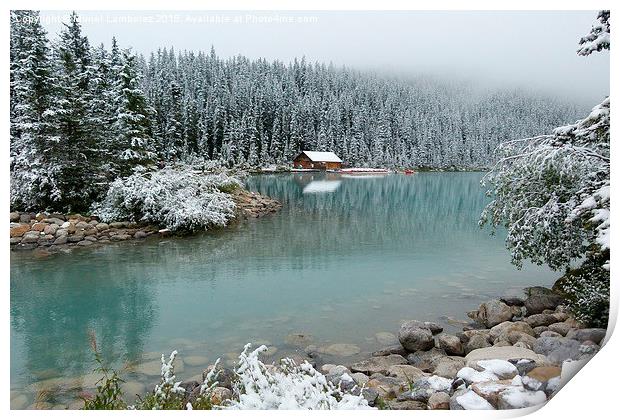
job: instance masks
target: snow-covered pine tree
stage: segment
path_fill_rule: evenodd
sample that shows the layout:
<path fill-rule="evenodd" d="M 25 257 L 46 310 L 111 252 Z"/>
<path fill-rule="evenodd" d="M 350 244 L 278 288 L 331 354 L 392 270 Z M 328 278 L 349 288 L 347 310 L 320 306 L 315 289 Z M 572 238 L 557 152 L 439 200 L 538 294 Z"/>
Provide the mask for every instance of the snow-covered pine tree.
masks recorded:
<path fill-rule="evenodd" d="M 482 213 L 481 223 L 490 223 L 493 227 L 503 225 L 509 230 L 506 242 L 512 254 L 513 262 L 520 266 L 525 259 L 538 264 L 548 264 L 553 270 L 566 269 L 566 275 L 557 282 L 555 287 L 566 295 L 575 314 L 583 321 L 596 326 L 606 327 L 609 313 L 610 201 L 610 102 L 609 97 L 592 109 L 587 117 L 572 124 L 556 128 L 551 134 L 504 143 L 501 147 L 502 157 L 484 181 L 490 186 L 488 193 L 494 199 Z M 593 31 L 597 35 L 583 38 L 578 53 L 582 55 L 609 49 L 609 11 L 601 11 L 597 17 L 606 25 L 596 25 Z"/>
<path fill-rule="evenodd" d="M 116 96 L 115 100 L 117 116 L 114 130 L 118 135 L 118 147 L 115 151 L 115 160 L 120 176 L 129 175 L 133 170 L 153 166 L 156 157 L 150 119 L 151 110 L 141 89 L 140 78 L 137 67 L 136 56 L 127 49 L 122 51 L 121 66 L 115 88 Z"/>
<path fill-rule="evenodd" d="M 90 84 L 92 78 L 91 51 L 87 37 L 83 35 L 77 14 L 73 12 L 70 17 L 69 23 L 65 24 L 54 44 L 53 50 L 55 71 L 57 76 L 55 85 L 56 95 L 52 110 L 57 128 L 59 147 L 54 157 L 59 167 L 59 195 L 54 197 L 54 207 L 59 210 L 72 211 L 85 210 L 90 202 L 100 194 L 105 185 L 99 182 L 100 166 L 104 156 L 100 151 L 94 131 L 93 117 L 91 105 L 92 99 Z"/>
<path fill-rule="evenodd" d="M 11 206 L 19 209 L 30 210 L 52 209 L 54 198 L 60 195 L 58 184 L 59 166 L 55 163 L 54 156 L 57 151 L 58 138 L 54 135 L 53 116 L 50 111 L 54 98 L 54 78 L 46 33 L 40 23 L 38 11 L 11 11 L 10 19 L 10 174 Z"/>

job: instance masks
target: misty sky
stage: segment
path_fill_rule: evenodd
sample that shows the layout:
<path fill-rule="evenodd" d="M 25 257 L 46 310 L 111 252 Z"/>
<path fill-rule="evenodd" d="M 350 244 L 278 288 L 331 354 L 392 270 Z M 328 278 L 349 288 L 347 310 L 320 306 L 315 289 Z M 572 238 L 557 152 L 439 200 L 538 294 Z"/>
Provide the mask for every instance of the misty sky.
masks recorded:
<path fill-rule="evenodd" d="M 579 38 L 587 33 L 595 20 L 596 11 L 573 11 L 551 12 L 529 11 L 468 12 L 446 11 L 366 12 L 354 11 L 332 12 L 229 12 L 209 11 L 147 12 L 78 11 L 85 31 L 92 44 L 105 43 L 108 47 L 114 34 L 122 47 L 132 47 L 137 52 L 147 55 L 161 47 L 208 51 L 212 44 L 221 58 L 239 54 L 253 58 L 262 57 L 288 62 L 295 57 L 305 56 L 309 61 L 331 62 L 362 70 L 369 69 L 409 76 L 423 74 L 461 81 L 472 81 L 483 87 L 527 87 L 574 101 L 588 108 L 600 102 L 609 92 L 609 53 L 580 57 L 575 54 Z M 42 22 L 54 40 L 61 27 L 60 21 L 67 21 L 68 12 L 42 11 Z"/>

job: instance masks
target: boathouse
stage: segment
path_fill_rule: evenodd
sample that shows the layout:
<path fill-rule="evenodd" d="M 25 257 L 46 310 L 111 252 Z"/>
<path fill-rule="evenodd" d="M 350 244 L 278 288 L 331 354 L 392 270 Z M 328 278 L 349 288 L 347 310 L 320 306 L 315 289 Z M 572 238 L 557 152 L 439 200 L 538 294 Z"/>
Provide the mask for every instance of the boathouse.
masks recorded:
<path fill-rule="evenodd" d="M 342 161 L 335 153 L 331 152 L 307 151 L 302 151 L 293 161 L 293 167 L 297 169 L 314 169 L 327 170 L 340 169 L 342 165 Z"/>

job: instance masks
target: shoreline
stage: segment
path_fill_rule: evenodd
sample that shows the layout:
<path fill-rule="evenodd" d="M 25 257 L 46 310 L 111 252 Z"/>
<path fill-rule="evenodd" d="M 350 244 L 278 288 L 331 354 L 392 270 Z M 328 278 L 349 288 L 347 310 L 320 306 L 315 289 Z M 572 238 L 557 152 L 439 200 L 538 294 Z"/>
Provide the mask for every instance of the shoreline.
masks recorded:
<path fill-rule="evenodd" d="M 284 339 L 293 351 L 284 356 L 271 351 L 278 349 L 270 345 L 260 358 L 268 369 L 277 369 L 281 358 L 289 358 L 299 365 L 307 360 L 333 384 L 344 392 L 361 394 L 371 406 L 383 409 L 511 409 L 542 405 L 556 394 L 573 372 L 597 353 L 606 333 L 605 329 L 587 328 L 575 320 L 563 304 L 562 298 L 550 289 L 543 287 L 529 287 L 523 296 L 503 296 L 481 303 L 477 309 L 467 313 L 472 321 L 455 334 L 443 333 L 447 321 L 433 322 L 413 320 L 404 322 L 391 338 L 397 337 L 396 343 L 379 348 L 368 356 L 353 344 L 335 343 L 320 345 L 310 334 L 291 333 Z M 146 382 L 127 381 L 124 397 L 131 397 L 137 388 L 143 396 L 156 381 L 160 364 L 154 356 L 138 366 L 149 366 L 152 371 Z M 224 379 L 217 389 L 216 396 L 233 398 L 235 371 L 228 365 L 221 365 L 218 369 Z M 191 401 L 193 389 L 197 389 L 212 365 L 199 367 L 204 373 L 190 378 L 177 374 L 186 390 L 186 398 Z M 80 394 L 92 392 L 97 374 L 87 374 L 79 383 Z M 80 408 L 79 401 L 75 400 L 63 407 L 52 407 L 48 401 L 35 401 L 29 408 Z M 58 377 L 57 381 L 44 379 L 40 385 L 51 384 L 59 390 L 76 379 Z M 19 401 L 27 401 L 27 397 L 16 389 L 11 394 L 12 405 L 17 407 Z M 340 358 L 347 363 L 323 363 Z M 184 356 L 180 353 L 179 360 L 181 374 Z M 40 390 L 38 384 L 30 384 L 30 388 Z M 254 348 L 262 343 L 252 343 Z"/>
<path fill-rule="evenodd" d="M 41 212 L 37 213 L 13 211 L 10 215 L 10 251 L 22 251 L 45 250 L 51 253 L 61 252 L 73 248 L 87 248 L 128 241 L 140 242 L 149 237 L 191 236 L 197 232 L 173 232 L 155 225 L 128 221 L 116 221 L 108 223 L 102 223 L 96 215 L 86 216 L 79 214 L 66 214 Z M 282 206 L 280 202 L 269 197 L 240 188 L 229 193 L 236 206 L 235 217 L 223 229 L 245 220 L 258 218 L 279 211 Z"/>

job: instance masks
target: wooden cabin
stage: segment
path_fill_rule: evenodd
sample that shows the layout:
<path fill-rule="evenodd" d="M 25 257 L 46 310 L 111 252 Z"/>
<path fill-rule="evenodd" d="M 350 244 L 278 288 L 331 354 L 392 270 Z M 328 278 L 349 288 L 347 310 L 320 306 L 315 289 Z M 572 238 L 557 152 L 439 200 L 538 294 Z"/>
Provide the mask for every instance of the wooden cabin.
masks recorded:
<path fill-rule="evenodd" d="M 335 153 L 331 152 L 307 151 L 302 151 L 293 161 L 293 167 L 297 169 L 308 169 L 331 170 L 341 169 L 342 161 Z"/>

